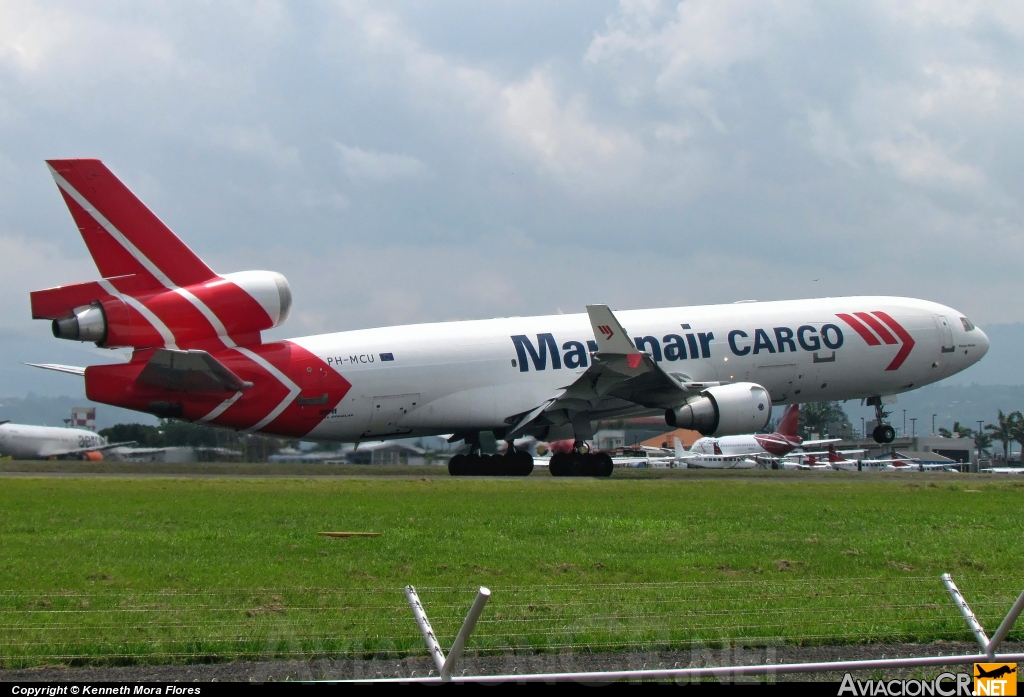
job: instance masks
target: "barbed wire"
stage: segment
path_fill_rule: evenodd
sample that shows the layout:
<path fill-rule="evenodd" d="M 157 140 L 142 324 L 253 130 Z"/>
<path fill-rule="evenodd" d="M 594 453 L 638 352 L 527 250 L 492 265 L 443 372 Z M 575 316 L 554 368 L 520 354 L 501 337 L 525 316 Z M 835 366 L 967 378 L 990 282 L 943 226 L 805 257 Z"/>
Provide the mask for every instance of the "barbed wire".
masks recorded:
<path fill-rule="evenodd" d="M 625 583 L 566 582 L 492 586 L 493 597 L 472 638 L 470 649 L 485 653 L 506 651 L 585 652 L 696 646 L 728 640 L 783 644 L 973 639 L 938 580 L 930 576 L 832 579 L 792 578 Z M 298 586 L 286 587 L 191 589 L 0 590 L 0 667 L 42 662 L 167 662 L 269 657 L 309 657 L 423 656 L 427 653 L 400 588 Z M 439 637 L 452 640 L 476 591 L 464 586 L 418 586 L 418 590 Z M 964 574 L 958 580 L 978 616 L 1000 620 L 1019 590 L 1004 575 Z M 1016 630 L 1010 637 L 1019 639 L 1024 632 Z"/>

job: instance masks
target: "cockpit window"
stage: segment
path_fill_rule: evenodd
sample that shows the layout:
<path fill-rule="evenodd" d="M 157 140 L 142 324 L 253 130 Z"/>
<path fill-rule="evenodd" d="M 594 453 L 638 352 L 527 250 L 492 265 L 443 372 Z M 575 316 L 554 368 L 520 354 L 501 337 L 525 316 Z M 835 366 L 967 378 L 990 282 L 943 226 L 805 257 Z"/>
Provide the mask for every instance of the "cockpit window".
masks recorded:
<path fill-rule="evenodd" d="M 968 332 L 974 330 L 975 326 L 965 317 L 960 317 L 960 320 L 963 326 L 964 330 Z"/>

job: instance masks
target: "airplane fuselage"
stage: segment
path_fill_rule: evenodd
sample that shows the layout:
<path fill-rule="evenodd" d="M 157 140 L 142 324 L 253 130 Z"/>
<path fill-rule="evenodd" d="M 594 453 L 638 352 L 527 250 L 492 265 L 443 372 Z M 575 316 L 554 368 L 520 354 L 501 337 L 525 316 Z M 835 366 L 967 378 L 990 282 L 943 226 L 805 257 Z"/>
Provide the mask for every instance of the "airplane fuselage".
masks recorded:
<path fill-rule="evenodd" d="M 851 297 L 626 311 L 616 313 L 639 348 L 650 353 L 666 372 L 693 382 L 755 382 L 767 388 L 774 404 L 850 399 L 895 394 L 935 382 L 963 370 L 986 354 L 989 341 L 979 329 L 965 329 L 956 310 L 927 301 L 886 297 Z M 535 407 L 574 381 L 589 366 L 588 340 L 593 341 L 593 331 L 586 315 L 578 314 L 385 327 L 292 339 L 351 385 L 339 402 L 308 432 L 311 437 L 343 440 L 404 435 L 425 435 L 469 428 L 488 429 L 507 427 L 509 418 Z M 881 311 L 901 326 L 909 339 L 896 344 L 868 343 L 837 315 Z M 634 405 L 604 416 L 626 416 L 645 412 Z M 945 335 L 940 318 L 953 330 Z"/>

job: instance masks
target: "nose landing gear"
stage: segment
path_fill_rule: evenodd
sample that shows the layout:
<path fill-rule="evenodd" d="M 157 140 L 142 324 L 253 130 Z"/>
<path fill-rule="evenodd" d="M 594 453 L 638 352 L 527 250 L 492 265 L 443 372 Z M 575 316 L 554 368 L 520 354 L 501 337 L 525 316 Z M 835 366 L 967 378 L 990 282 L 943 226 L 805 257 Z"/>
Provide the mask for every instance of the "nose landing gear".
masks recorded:
<path fill-rule="evenodd" d="M 868 403 L 874 406 L 875 410 L 877 425 L 872 432 L 872 436 L 876 443 L 884 444 L 893 442 L 895 438 L 895 430 L 891 425 L 883 422 L 886 415 L 884 412 L 882 403 L 880 397 L 874 397 L 868 400 Z"/>
<path fill-rule="evenodd" d="M 895 430 L 891 425 L 885 424 L 874 427 L 872 434 L 874 441 L 881 444 L 892 443 L 895 438 Z"/>

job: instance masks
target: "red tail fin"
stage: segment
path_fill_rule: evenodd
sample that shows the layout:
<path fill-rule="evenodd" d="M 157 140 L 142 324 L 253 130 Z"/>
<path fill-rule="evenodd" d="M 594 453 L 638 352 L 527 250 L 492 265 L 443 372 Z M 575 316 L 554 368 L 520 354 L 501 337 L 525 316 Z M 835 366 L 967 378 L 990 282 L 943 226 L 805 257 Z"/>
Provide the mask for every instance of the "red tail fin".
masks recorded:
<path fill-rule="evenodd" d="M 830 444 L 828 453 L 829 461 L 833 463 L 837 462 L 841 462 L 843 458 L 839 455 L 835 449 L 834 444 Z"/>
<path fill-rule="evenodd" d="M 799 408 L 799 404 L 793 404 L 787 408 L 776 430 L 776 433 L 785 437 L 789 440 L 796 439 L 798 434 Z"/>
<path fill-rule="evenodd" d="M 723 452 L 720 447 L 719 443 L 717 440 L 713 441 L 713 453 L 716 455 L 723 455 Z"/>
<path fill-rule="evenodd" d="M 53 176 L 103 278 L 132 275 L 150 287 L 183 287 L 215 278 L 215 273 L 168 228 L 98 159 L 48 160 Z"/>

